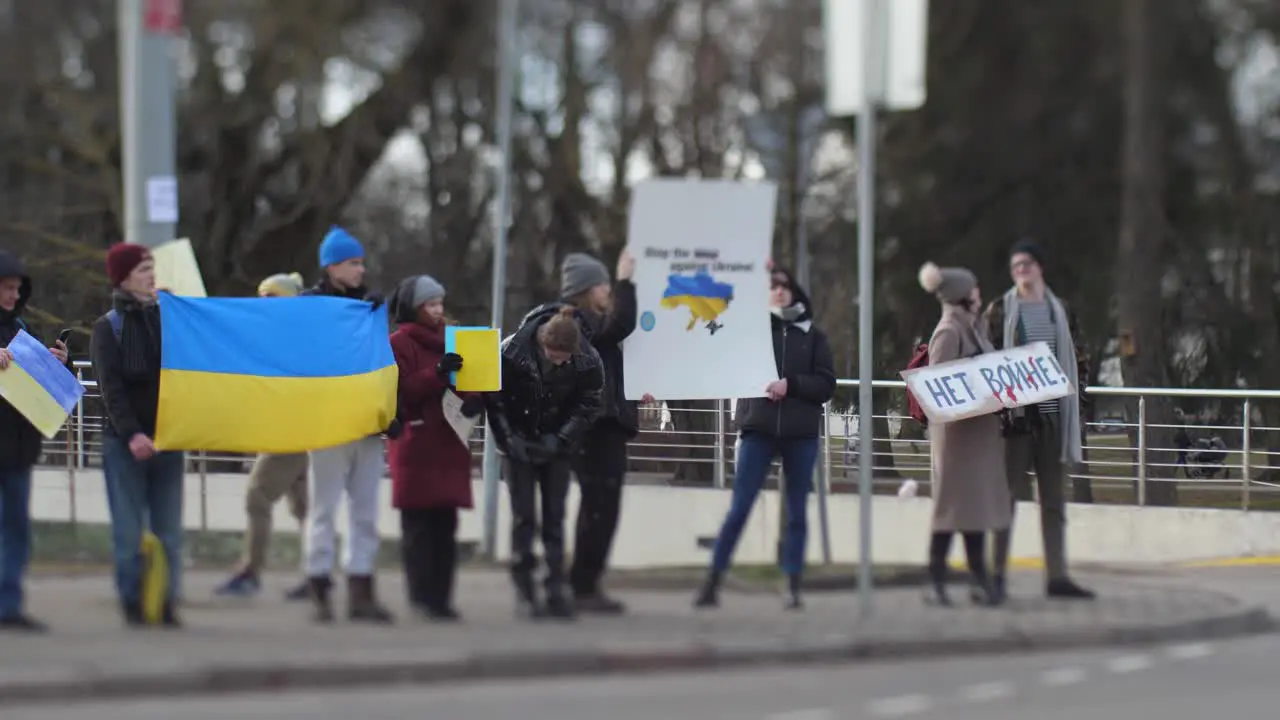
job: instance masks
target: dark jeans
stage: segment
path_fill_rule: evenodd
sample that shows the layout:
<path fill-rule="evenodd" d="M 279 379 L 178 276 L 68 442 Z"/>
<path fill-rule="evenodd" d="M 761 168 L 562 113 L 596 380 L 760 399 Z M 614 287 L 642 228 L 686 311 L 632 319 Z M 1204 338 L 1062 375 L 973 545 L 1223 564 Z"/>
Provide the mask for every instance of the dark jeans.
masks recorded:
<path fill-rule="evenodd" d="M 31 546 L 30 502 L 32 479 L 32 467 L 0 471 L 0 618 L 17 615 L 23 611 L 23 594 L 22 581 L 29 561 Z"/>
<path fill-rule="evenodd" d="M 517 583 L 530 579 L 537 564 L 537 558 L 533 549 L 534 537 L 540 533 L 547 566 L 546 587 L 549 593 L 562 593 L 565 577 L 565 553 L 564 532 L 565 510 L 570 478 L 570 460 L 566 457 L 541 466 L 507 460 L 506 473 L 512 516 L 512 571 Z M 541 502 L 541 523 L 538 514 L 539 498 Z"/>
<path fill-rule="evenodd" d="M 1007 478 L 1015 509 L 1017 501 L 1032 501 L 1033 497 L 1030 473 L 1034 471 L 1038 495 L 1044 560 L 1048 580 L 1065 579 L 1068 575 L 1065 542 L 1066 510 L 1065 487 L 1065 470 L 1061 459 L 1062 447 L 1060 417 L 1056 414 L 1039 415 L 1037 421 L 1032 423 L 1029 433 L 1007 437 L 1005 459 Z M 994 572 L 999 575 L 1006 574 L 1011 548 L 1011 528 L 996 532 L 994 548 Z"/>
<path fill-rule="evenodd" d="M 109 434 L 103 434 L 103 462 L 111 524 L 116 586 L 122 604 L 130 605 L 140 602 L 141 582 L 144 570 L 141 543 L 144 531 L 149 529 L 159 540 L 168 561 L 169 573 L 168 602 L 175 602 L 180 596 L 183 529 L 183 502 L 185 459 L 183 452 L 162 452 L 144 461 L 135 460 L 126 441 Z"/>
<path fill-rule="evenodd" d="M 621 501 L 626 471 L 628 434 L 618 425 L 602 424 L 594 427 L 585 437 L 580 451 L 575 457 L 572 465 L 580 486 L 580 502 L 577 514 L 573 562 L 570 572 L 570 582 L 576 597 L 589 597 L 599 592 L 599 584 L 606 570 L 611 549 L 619 521 Z"/>
<path fill-rule="evenodd" d="M 807 499 L 812 486 L 813 471 L 817 460 L 819 445 L 818 438 L 781 439 L 751 432 L 743 436 L 739 443 L 730 509 L 719 532 L 713 552 L 712 571 L 721 574 L 729 568 L 737 544 L 775 456 L 781 456 L 784 476 L 783 493 L 786 512 L 786 524 L 782 532 L 781 566 L 784 573 L 790 576 L 800 575 L 804 567 L 807 536 Z"/>
<path fill-rule="evenodd" d="M 457 566 L 457 547 L 458 509 L 450 507 L 422 509 L 403 509 L 400 513 L 402 536 L 401 542 L 402 558 L 410 603 L 420 608 L 432 610 L 451 609 Z"/>

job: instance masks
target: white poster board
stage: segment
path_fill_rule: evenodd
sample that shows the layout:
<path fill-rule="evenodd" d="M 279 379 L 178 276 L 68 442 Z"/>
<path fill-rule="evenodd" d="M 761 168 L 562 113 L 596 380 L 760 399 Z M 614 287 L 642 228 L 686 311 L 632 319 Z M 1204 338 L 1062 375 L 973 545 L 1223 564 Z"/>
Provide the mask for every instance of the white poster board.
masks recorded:
<path fill-rule="evenodd" d="M 156 288 L 179 296 L 203 298 L 208 296 L 190 239 L 182 238 L 165 243 L 152 249 L 152 254 L 155 264 Z"/>
<path fill-rule="evenodd" d="M 638 401 L 647 393 L 660 400 L 683 400 L 763 397 L 766 385 L 777 379 L 768 299 L 770 274 L 766 267 L 773 233 L 777 188 L 773 183 L 685 179 L 648 180 L 635 188 L 631 204 L 628 248 L 636 260 L 635 274 L 639 316 L 637 329 L 623 344 L 626 398 Z"/>
<path fill-rule="evenodd" d="M 1073 386 L 1046 342 L 1037 342 L 1012 349 L 905 371 L 901 373 L 911 393 L 924 411 L 931 424 L 947 423 L 997 412 L 1003 409 L 1032 405 L 1066 396 L 1073 392 Z"/>

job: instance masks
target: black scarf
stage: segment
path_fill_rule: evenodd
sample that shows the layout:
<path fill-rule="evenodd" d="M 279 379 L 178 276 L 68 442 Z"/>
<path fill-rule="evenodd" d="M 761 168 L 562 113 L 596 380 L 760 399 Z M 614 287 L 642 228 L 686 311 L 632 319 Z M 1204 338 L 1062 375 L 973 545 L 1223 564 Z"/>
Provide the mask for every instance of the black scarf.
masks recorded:
<path fill-rule="evenodd" d="M 159 374 L 161 358 L 160 321 L 158 304 L 152 303 L 143 303 L 123 291 L 115 291 L 112 296 L 113 308 L 120 316 L 121 328 L 119 340 L 123 374 L 127 377 L 145 377 Z"/>

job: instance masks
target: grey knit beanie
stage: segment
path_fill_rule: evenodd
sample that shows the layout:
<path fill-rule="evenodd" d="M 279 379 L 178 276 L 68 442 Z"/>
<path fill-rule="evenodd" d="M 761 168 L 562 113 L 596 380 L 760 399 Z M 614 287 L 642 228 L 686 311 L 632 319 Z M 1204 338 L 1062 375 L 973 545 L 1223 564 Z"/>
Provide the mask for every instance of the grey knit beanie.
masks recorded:
<path fill-rule="evenodd" d="M 428 302 L 445 298 L 446 292 L 444 286 L 431 276 L 423 274 L 415 279 L 412 292 L 411 305 L 415 309 Z"/>
<path fill-rule="evenodd" d="M 937 296 L 939 300 L 945 303 L 956 303 L 965 299 L 978 284 L 976 276 L 970 271 L 964 268 L 953 267 L 949 268 L 941 268 L 931 262 L 927 262 L 920 268 L 918 279 L 921 286 L 925 291 Z"/>
<path fill-rule="evenodd" d="M 608 285 L 611 281 L 607 267 L 599 260 L 585 253 L 571 253 L 564 258 L 561 265 L 561 297 L 566 299 L 574 297 L 598 285 Z"/>

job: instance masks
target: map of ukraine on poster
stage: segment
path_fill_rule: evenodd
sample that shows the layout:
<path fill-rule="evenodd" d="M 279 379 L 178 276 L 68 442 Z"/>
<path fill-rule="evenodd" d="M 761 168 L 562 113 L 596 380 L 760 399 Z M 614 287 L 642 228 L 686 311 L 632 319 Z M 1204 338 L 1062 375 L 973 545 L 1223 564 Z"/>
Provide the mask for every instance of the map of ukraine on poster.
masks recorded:
<path fill-rule="evenodd" d="M 639 313 L 638 328 L 623 345 L 626 366 L 625 393 L 632 400 L 647 394 L 663 400 L 713 399 L 763 396 L 766 385 L 777 378 L 768 303 L 769 273 L 767 269 L 777 188 L 769 183 L 664 179 L 648 181 L 635 189 L 630 215 L 629 248 L 636 261 L 635 280 Z"/>

